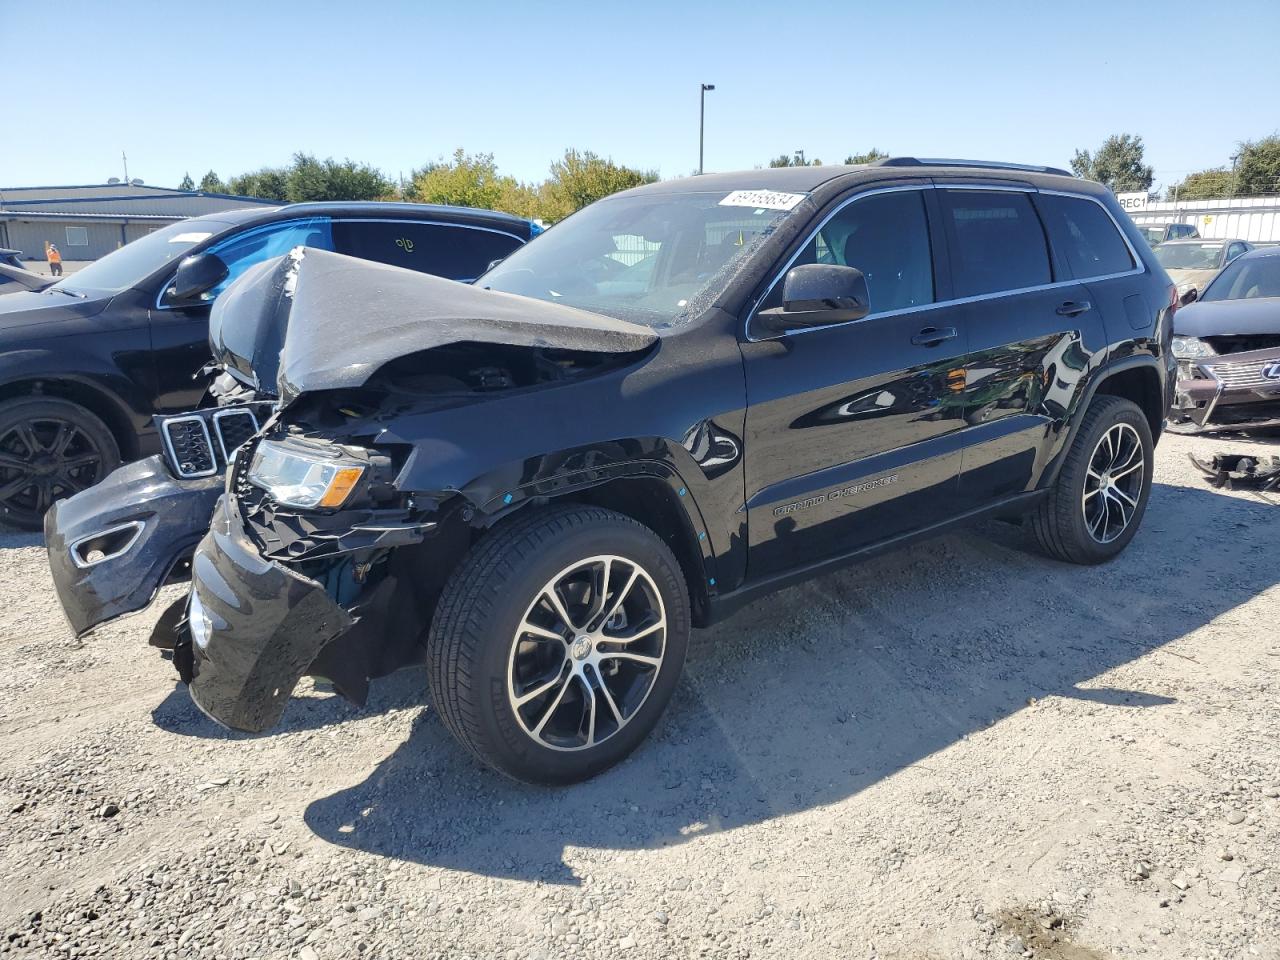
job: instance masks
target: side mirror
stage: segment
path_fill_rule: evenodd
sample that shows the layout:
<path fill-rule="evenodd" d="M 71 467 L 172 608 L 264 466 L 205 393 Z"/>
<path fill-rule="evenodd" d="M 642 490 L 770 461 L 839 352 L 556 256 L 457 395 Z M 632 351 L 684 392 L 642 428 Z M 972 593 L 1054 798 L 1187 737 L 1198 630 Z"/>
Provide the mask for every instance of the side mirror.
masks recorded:
<path fill-rule="evenodd" d="M 173 278 L 164 293 L 163 301 L 166 306 L 181 306 L 198 305 L 203 302 L 200 298 L 228 277 L 228 266 L 216 253 L 206 252 L 188 257 L 181 261 Z"/>
<path fill-rule="evenodd" d="M 756 315 L 759 323 L 770 333 L 780 334 L 789 330 L 811 328 L 859 320 L 870 313 L 869 291 L 865 276 L 856 268 L 840 265 L 806 264 L 790 269 L 784 281 L 782 306 L 759 311 Z"/>
<path fill-rule="evenodd" d="M 1185 306 L 1197 300 L 1198 298 L 1198 292 L 1194 287 L 1185 292 L 1180 299 L 1180 305 Z"/>

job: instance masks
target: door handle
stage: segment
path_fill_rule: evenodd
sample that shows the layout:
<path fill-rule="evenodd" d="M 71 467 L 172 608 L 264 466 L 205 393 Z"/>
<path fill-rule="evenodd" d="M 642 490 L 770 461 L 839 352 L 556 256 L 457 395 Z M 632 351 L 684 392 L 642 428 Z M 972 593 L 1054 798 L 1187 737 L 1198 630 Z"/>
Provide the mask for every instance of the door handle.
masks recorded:
<path fill-rule="evenodd" d="M 958 336 L 957 331 L 954 327 L 927 327 L 911 337 L 911 344 L 921 346 L 935 346 Z"/>
<path fill-rule="evenodd" d="M 1073 317 L 1085 313 L 1091 309 L 1091 303 L 1087 301 L 1068 301 L 1060 305 L 1056 310 L 1056 314 L 1066 317 Z"/>

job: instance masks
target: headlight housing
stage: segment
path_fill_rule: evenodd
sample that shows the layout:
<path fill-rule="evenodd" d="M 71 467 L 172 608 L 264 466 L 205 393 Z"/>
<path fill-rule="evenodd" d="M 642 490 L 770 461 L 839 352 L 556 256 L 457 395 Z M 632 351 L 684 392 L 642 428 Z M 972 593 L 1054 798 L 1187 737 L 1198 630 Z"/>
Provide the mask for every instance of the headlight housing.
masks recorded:
<path fill-rule="evenodd" d="M 277 503 L 304 509 L 340 507 L 347 500 L 366 469 L 365 464 L 335 452 L 331 455 L 320 449 L 310 449 L 286 442 L 264 440 L 258 446 L 248 472 L 249 481 L 269 494 Z"/>
<path fill-rule="evenodd" d="M 1196 337 L 1174 336 L 1172 342 L 1172 350 L 1176 359 L 1197 359 L 1211 357 L 1218 355 L 1211 345 Z"/>

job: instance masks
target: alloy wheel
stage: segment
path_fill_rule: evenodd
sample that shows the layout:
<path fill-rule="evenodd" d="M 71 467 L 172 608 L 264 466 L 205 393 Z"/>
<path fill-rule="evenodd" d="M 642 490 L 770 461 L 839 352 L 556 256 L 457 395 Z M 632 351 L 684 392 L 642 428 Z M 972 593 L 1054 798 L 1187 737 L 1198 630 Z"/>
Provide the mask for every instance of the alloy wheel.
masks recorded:
<path fill-rule="evenodd" d="M 99 480 L 104 461 L 103 454 L 88 433 L 75 423 L 55 416 L 41 416 L 16 423 L 0 436 L 0 504 L 8 514 L 38 520 L 54 501 L 85 489 Z"/>
<path fill-rule="evenodd" d="M 607 555 L 586 558 L 562 570 L 544 585 L 526 611 L 512 641 L 507 674 L 509 704 L 523 732 L 544 747 L 566 751 L 589 749 L 616 735 L 632 720 L 652 691 L 662 665 L 666 644 L 667 618 L 662 598 L 651 575 L 635 562 L 619 556 Z"/>
<path fill-rule="evenodd" d="M 1102 435 L 1089 460 L 1082 497 L 1082 506 L 1086 527 L 1091 537 L 1098 543 L 1110 543 L 1123 534 L 1136 513 L 1145 477 L 1145 458 L 1141 439 L 1134 427 L 1126 423 L 1116 423 Z"/>

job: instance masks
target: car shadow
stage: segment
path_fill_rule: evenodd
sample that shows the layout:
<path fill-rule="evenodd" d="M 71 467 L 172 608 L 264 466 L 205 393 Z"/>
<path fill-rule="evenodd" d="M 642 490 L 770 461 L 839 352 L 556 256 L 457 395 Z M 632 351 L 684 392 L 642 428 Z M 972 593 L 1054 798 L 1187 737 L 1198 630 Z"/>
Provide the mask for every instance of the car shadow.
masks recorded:
<path fill-rule="evenodd" d="M 646 849 L 678 844 L 701 832 L 726 830 L 840 801 L 1047 696 L 1079 697 L 1107 710 L 1157 709 L 1175 701 L 1161 692 L 1092 685 L 1092 678 L 1176 640 L 1280 581 L 1280 552 L 1274 507 L 1208 490 L 1156 485 L 1143 528 L 1126 553 L 1108 565 L 1078 568 L 1028 553 L 1021 528 L 995 522 L 883 556 L 761 600 L 708 631 L 695 632 L 683 680 L 665 718 L 646 745 L 612 771 L 572 788 L 548 789 L 513 783 L 483 767 L 457 746 L 429 708 L 416 719 L 410 736 L 361 782 L 312 802 L 304 816 L 313 833 L 334 844 L 388 857 L 487 875 L 577 884 L 563 857 L 565 847 Z"/>

